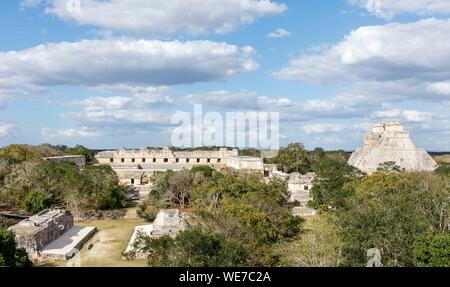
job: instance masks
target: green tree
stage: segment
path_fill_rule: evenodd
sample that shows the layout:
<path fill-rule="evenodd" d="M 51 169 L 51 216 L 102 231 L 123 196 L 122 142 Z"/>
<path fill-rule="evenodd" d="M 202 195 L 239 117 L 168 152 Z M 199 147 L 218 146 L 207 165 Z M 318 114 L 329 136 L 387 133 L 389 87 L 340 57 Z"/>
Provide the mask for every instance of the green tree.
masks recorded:
<path fill-rule="evenodd" d="M 12 206 L 21 206 L 26 196 L 32 192 L 38 193 L 46 196 L 53 205 L 60 204 L 64 204 L 64 197 L 65 193 L 71 186 L 67 184 L 67 179 L 73 177 L 77 177 L 79 173 L 77 167 L 73 164 L 67 162 L 57 163 L 50 161 L 40 161 L 26 161 L 15 165 L 10 173 L 5 180 L 4 190 L 2 192 L 3 199 Z M 75 180 L 75 182 L 79 182 L 79 180 Z"/>
<path fill-rule="evenodd" d="M 63 148 L 63 152 L 68 155 L 82 155 L 85 157 L 86 163 L 92 163 L 94 159 L 94 152 L 87 148 L 82 145 L 76 145 L 76 146 L 72 148 L 70 147 L 65 147 Z"/>
<path fill-rule="evenodd" d="M 420 267 L 450 267 L 450 233 L 442 234 L 433 235 L 431 234 L 419 236 L 415 242 L 413 251 L 414 261 L 414 265 Z"/>
<path fill-rule="evenodd" d="M 450 216 L 449 204 L 448 181 L 436 175 L 424 173 L 376 173 L 367 177 L 360 183 L 356 185 L 356 194 L 346 200 L 345 208 L 340 209 L 337 213 L 343 245 L 344 265 L 359 266 L 364 266 L 367 260 L 366 251 L 371 248 L 377 248 L 381 252 L 382 262 L 385 266 L 414 266 L 413 247 L 416 238 L 429 232 L 442 233 L 448 228 L 448 221 Z"/>
<path fill-rule="evenodd" d="M 286 182 L 280 179 L 274 178 L 267 183 L 263 183 L 263 176 L 258 173 L 241 172 L 228 169 L 223 169 L 219 172 L 214 172 L 211 178 L 203 181 L 194 187 L 192 194 L 193 207 L 207 210 L 214 213 L 217 209 L 222 198 L 226 196 L 236 198 L 240 198 L 246 195 L 246 194 L 258 192 L 269 196 L 281 204 L 285 203 L 289 199 L 289 195 Z"/>
<path fill-rule="evenodd" d="M 52 202 L 50 198 L 46 195 L 38 192 L 33 191 L 29 193 L 28 193 L 24 200 L 22 205 L 28 213 L 35 214 L 40 212 L 51 207 L 52 206 Z"/>
<path fill-rule="evenodd" d="M 194 213 L 191 218 L 194 226 L 200 228 L 205 234 L 218 234 L 231 242 L 239 242 L 246 255 L 246 266 L 277 266 L 280 262 L 280 255 L 277 246 L 296 237 L 299 233 L 303 220 L 292 215 L 291 209 L 286 203 L 289 197 L 286 181 L 275 178 L 268 181 L 264 179 L 262 174 L 232 170 L 225 168 L 219 171 L 213 171 L 211 177 L 205 177 L 201 173 L 184 171 L 180 172 L 168 172 L 155 175 L 152 179 L 153 187 L 149 197 L 139 210 L 142 216 L 149 220 L 153 220 L 158 209 L 172 205 L 179 206 L 178 199 L 174 201 L 170 195 L 174 193 L 189 196 L 185 206 L 193 207 Z M 153 249 L 157 250 L 161 248 L 178 250 L 178 253 L 174 251 L 155 251 L 159 256 L 153 257 L 151 265 L 164 266 L 174 263 L 173 256 L 180 252 L 176 244 L 167 239 L 159 241 L 154 241 Z M 195 181 L 195 175 L 201 175 L 200 179 Z M 201 262 L 206 262 L 211 259 L 202 259 Z"/>
<path fill-rule="evenodd" d="M 303 144 L 299 143 L 292 143 L 287 146 L 280 149 L 278 154 L 275 158 L 266 160 L 269 163 L 277 164 L 278 168 L 279 169 L 286 173 L 299 172 L 303 174 L 312 171 L 311 162 L 308 152 L 304 148 Z"/>
<path fill-rule="evenodd" d="M 239 152 L 239 156 L 248 156 L 257 157 L 261 157 L 261 151 L 256 149 L 240 149 Z"/>
<path fill-rule="evenodd" d="M 4 158 L 8 159 L 12 163 L 20 163 L 26 161 L 32 161 L 39 160 L 45 157 L 65 155 L 63 152 L 50 145 L 46 144 L 38 146 L 24 145 L 13 144 L 0 149 L 0 158 Z"/>
<path fill-rule="evenodd" d="M 197 165 L 199 166 L 195 166 L 191 169 L 191 173 L 196 174 L 194 173 L 199 173 L 203 175 L 203 176 L 208 178 L 212 177 L 214 170 L 212 167 L 205 165 Z"/>
<path fill-rule="evenodd" d="M 314 167 L 316 174 L 313 187 L 311 191 L 312 199 L 309 203 L 310 206 L 316 209 L 323 207 L 327 210 L 329 205 L 334 208 L 342 207 L 346 198 L 354 194 L 354 189 L 351 184 L 364 176 L 362 172 L 344 162 L 336 160 L 327 156 L 321 158 L 318 162 L 316 162 Z"/>
<path fill-rule="evenodd" d="M 244 265 L 246 260 L 247 254 L 243 246 L 237 241 L 226 239 L 223 234 L 205 232 L 197 228 L 180 231 L 175 238 L 165 236 L 156 239 L 146 236 L 139 236 L 134 247 L 148 255 L 148 262 L 149 266 L 180 267 L 234 267 Z"/>
<path fill-rule="evenodd" d="M 283 266 L 310 267 L 337 267 L 341 265 L 342 261 L 342 243 L 340 239 L 338 225 L 336 227 L 334 215 L 329 213 L 322 213 L 306 221 L 300 238 L 281 247 L 283 254 Z"/>
<path fill-rule="evenodd" d="M 168 207 L 174 205 L 182 208 L 189 207 L 191 202 L 191 194 L 193 189 L 204 180 L 203 172 L 196 171 L 194 172 L 186 170 L 176 172 L 170 171 L 158 174 L 152 177 L 151 180 L 153 184 L 149 196 L 151 202 L 159 202 L 159 205 Z"/>
<path fill-rule="evenodd" d="M 32 266 L 32 264 L 28 257 L 27 253 L 22 249 L 17 249 L 13 233 L 7 230 L 4 226 L 0 226 L 0 266 L 17 267 L 28 267 Z"/>
<path fill-rule="evenodd" d="M 401 167 L 397 165 L 395 161 L 387 161 L 389 162 L 380 163 L 377 169 L 377 171 L 382 172 L 398 172 L 402 171 Z"/>
<path fill-rule="evenodd" d="M 138 206 L 137 214 L 139 217 L 144 219 L 149 222 L 153 222 L 156 218 L 157 215 L 160 210 L 160 205 L 156 202 L 149 199 L 148 199 Z"/>
<path fill-rule="evenodd" d="M 225 215 L 236 218 L 239 223 L 247 230 L 253 234 L 260 241 L 267 243 L 274 243 L 279 239 L 279 235 L 275 225 L 271 221 L 268 215 L 265 213 L 248 204 L 227 204 L 223 211 Z"/>
<path fill-rule="evenodd" d="M 435 172 L 440 175 L 445 176 L 450 178 L 450 163 L 439 163 L 438 167 Z"/>
<path fill-rule="evenodd" d="M 84 207 L 100 210 L 122 208 L 126 206 L 126 187 L 120 184 L 117 175 L 111 167 L 107 165 L 98 165 L 96 166 L 87 166 L 82 172 L 84 179 L 84 189 L 86 196 L 86 200 L 84 203 Z"/>

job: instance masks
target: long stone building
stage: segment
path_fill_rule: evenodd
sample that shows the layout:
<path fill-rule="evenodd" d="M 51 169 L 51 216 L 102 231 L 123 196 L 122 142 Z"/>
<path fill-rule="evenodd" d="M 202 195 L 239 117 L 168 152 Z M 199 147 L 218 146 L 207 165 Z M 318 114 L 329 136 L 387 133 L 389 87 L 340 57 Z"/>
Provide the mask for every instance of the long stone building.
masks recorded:
<path fill-rule="evenodd" d="M 366 134 L 363 147 L 355 151 L 350 158 L 348 163 L 369 174 L 375 172 L 382 163 L 391 162 L 403 169 L 407 171 L 432 171 L 436 169 L 437 164 L 429 154 L 425 150 L 416 148 L 409 134 L 399 122 L 395 121 L 381 123 L 375 124 L 372 129 L 372 132 Z"/>
<path fill-rule="evenodd" d="M 73 163 L 78 166 L 77 167 L 81 169 L 85 168 L 86 164 L 85 156 L 81 155 L 65 155 L 67 156 L 63 156 L 47 157 L 42 159 L 56 162 L 69 162 Z"/>
<path fill-rule="evenodd" d="M 170 170 L 177 171 L 185 169 L 190 169 L 197 165 L 207 165 L 217 169 L 224 167 L 262 172 L 264 171 L 264 166 L 263 159 L 258 157 L 239 156 L 237 149 L 220 148 L 216 150 L 174 151 L 168 148 L 156 149 L 143 148 L 138 150 L 134 149 L 123 149 L 112 151 L 106 151 L 100 152 L 95 156 L 97 163 L 110 165 L 116 172 L 119 178 L 122 183 L 138 187 L 144 187 L 149 185 L 149 177 L 156 172 Z"/>

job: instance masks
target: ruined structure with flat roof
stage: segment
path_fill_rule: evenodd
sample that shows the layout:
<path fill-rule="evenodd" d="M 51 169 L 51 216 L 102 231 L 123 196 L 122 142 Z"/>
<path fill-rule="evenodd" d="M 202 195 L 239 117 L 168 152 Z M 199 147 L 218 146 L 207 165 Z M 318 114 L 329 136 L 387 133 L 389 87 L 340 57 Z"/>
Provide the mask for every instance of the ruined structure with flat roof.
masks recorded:
<path fill-rule="evenodd" d="M 288 186 L 288 190 L 291 195 L 289 202 L 298 202 L 298 206 L 293 207 L 293 214 L 299 216 L 312 216 L 316 215 L 316 210 L 312 208 L 308 207 L 308 201 L 312 200 L 311 191 L 313 187 L 313 183 L 316 176 L 317 175 L 312 172 L 303 175 L 299 173 L 293 173 L 289 174 Z"/>
<path fill-rule="evenodd" d="M 264 169 L 263 159 L 259 157 L 238 156 L 238 149 L 219 148 L 212 150 L 174 151 L 168 148 L 156 149 L 143 148 L 138 150 L 132 149 L 122 149 L 114 151 L 106 151 L 100 152 L 95 156 L 97 163 L 110 165 L 117 174 L 121 182 L 136 187 L 134 188 L 145 190 L 149 183 L 149 177 L 156 172 L 163 172 L 168 170 L 179 171 L 185 169 L 190 169 L 197 165 L 207 165 L 217 169 L 224 167 L 254 171 L 263 173 Z M 141 196 L 146 197 L 143 190 Z"/>
<path fill-rule="evenodd" d="M 78 168 L 82 169 L 85 168 L 86 164 L 85 156 L 81 155 L 65 155 L 67 156 L 62 156 L 48 157 L 44 158 L 44 160 L 48 160 L 56 162 L 69 162 L 73 163 L 78 166 Z"/>
<path fill-rule="evenodd" d="M 436 169 L 437 164 L 429 154 L 425 150 L 416 148 L 409 134 L 398 121 L 391 121 L 373 125 L 372 132 L 366 134 L 364 141 L 363 147 L 355 151 L 350 158 L 348 163 L 353 166 L 359 168 L 360 170 L 369 174 L 374 172 L 384 163 L 391 162 L 403 169 L 407 171 L 432 171 Z"/>
<path fill-rule="evenodd" d="M 316 178 L 316 174 L 313 172 L 303 174 L 296 172 L 288 174 L 277 170 L 276 165 L 265 165 L 265 174 L 267 171 L 268 177 L 265 178 L 265 182 L 268 183 L 273 177 L 278 178 L 286 181 L 288 185 L 288 191 L 290 195 L 289 202 L 296 203 L 292 210 L 293 215 L 302 217 L 307 216 L 316 216 L 316 210 L 308 206 L 308 202 L 312 200 L 312 196 L 311 191 L 314 185 L 314 179 Z"/>
<path fill-rule="evenodd" d="M 124 253 L 125 257 L 130 257 L 134 259 L 145 259 L 146 255 L 139 251 L 136 251 L 135 247 L 137 240 L 140 236 L 149 236 L 153 238 L 158 238 L 166 235 L 174 237 L 181 231 L 186 229 L 190 227 L 190 225 L 186 220 L 186 214 L 182 212 L 177 209 L 161 209 L 157 215 L 153 223 L 145 225 L 136 226 L 128 244 L 127 248 Z"/>
<path fill-rule="evenodd" d="M 14 233 L 17 247 L 24 249 L 32 260 L 41 259 L 46 259 L 65 260 L 74 256 L 82 246 L 96 231 L 96 227 L 82 227 L 74 226 L 74 220 L 72 215 L 68 211 L 61 209 L 45 210 L 35 215 L 21 221 L 8 229 Z"/>
<path fill-rule="evenodd" d="M 9 228 L 15 235 L 17 247 L 25 249 L 31 258 L 38 258 L 40 252 L 45 246 L 58 238 L 67 231 L 74 225 L 73 217 L 66 210 L 45 210 L 27 219 L 21 221 L 17 224 Z"/>

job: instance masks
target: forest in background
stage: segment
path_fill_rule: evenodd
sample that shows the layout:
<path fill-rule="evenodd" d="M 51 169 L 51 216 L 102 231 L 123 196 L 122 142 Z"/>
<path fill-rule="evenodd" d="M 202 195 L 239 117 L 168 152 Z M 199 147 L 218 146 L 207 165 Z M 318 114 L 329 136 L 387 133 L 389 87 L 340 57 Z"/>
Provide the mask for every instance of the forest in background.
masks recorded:
<path fill-rule="evenodd" d="M 194 219 L 193 228 L 180 232 L 176 238 L 164 237 L 157 239 L 142 237 L 139 241 L 139 248 L 148 253 L 148 265 L 153 266 L 366 266 L 368 249 L 378 248 L 383 266 L 450 266 L 450 248 L 450 164 L 442 160 L 434 173 L 419 172 L 411 173 L 402 171 L 392 163 L 382 164 L 377 173 L 367 175 L 347 164 L 349 154 L 344 151 L 327 152 L 320 148 L 308 152 L 299 142 L 281 148 L 277 157 L 265 160 L 285 172 L 315 172 L 317 176 L 309 205 L 318 210 L 318 215 L 307 220 L 292 216 L 291 209 L 295 204 L 288 202 L 289 195 L 286 182 L 276 179 L 264 183 L 262 175 L 225 169 L 217 171 L 205 166 L 198 166 L 189 171 L 159 173 L 152 177 L 152 185 L 149 197 L 139 206 L 138 215 L 151 222 L 161 208 L 178 208 L 190 211 Z M 47 208 L 64 207 L 75 212 L 86 209 L 118 209 L 127 207 L 125 196 L 126 188 L 120 184 L 116 174 L 108 165 L 91 165 L 94 153 L 85 147 L 11 145 L 0 149 L 0 205 L 4 208 L 12 208 L 33 214 Z M 0 265 L 25 266 L 29 264 L 21 250 L 16 250 L 11 235 L 6 229 L 6 224 L 3 220 L 0 224 Z M 84 155 L 89 165 L 80 171 L 75 165 L 65 162 L 42 161 L 44 157 L 70 154 Z M 239 154 L 257 156 L 258 151 L 246 150 Z"/>

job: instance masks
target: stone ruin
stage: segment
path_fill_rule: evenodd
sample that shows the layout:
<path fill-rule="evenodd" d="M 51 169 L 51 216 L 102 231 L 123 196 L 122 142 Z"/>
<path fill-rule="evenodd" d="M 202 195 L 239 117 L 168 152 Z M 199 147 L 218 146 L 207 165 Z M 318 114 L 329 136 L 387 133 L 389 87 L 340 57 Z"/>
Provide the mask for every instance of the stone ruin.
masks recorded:
<path fill-rule="evenodd" d="M 132 236 L 131 237 L 125 252 L 124 253 L 124 258 L 141 259 L 146 259 L 146 254 L 136 251 L 134 245 L 139 236 L 149 236 L 153 238 L 158 238 L 167 235 L 172 237 L 176 236 L 178 232 L 186 229 L 190 227 L 190 225 L 186 220 L 186 214 L 182 212 L 177 209 L 161 209 L 157 215 L 153 223 L 148 225 L 136 226 Z"/>
<path fill-rule="evenodd" d="M 74 220 L 72 215 L 67 211 L 62 209 L 46 210 L 19 222 L 8 229 L 13 232 L 15 236 L 15 240 L 18 248 L 25 249 L 31 260 L 44 260 L 48 259 L 57 260 L 67 260 L 74 256 L 86 241 L 89 240 L 96 230 L 96 227 L 82 227 L 74 226 Z"/>
<path fill-rule="evenodd" d="M 297 216 L 315 216 L 317 211 L 307 206 L 308 202 L 312 199 L 311 195 L 311 191 L 316 174 L 312 172 L 306 174 L 294 173 L 290 173 L 290 174 L 279 171 L 275 166 L 266 165 L 266 171 L 268 171 L 270 175 L 270 178 L 265 178 L 265 182 L 267 183 L 271 180 L 269 179 L 275 177 L 287 181 L 288 185 L 288 191 L 290 195 L 289 202 L 297 204 L 293 208 L 293 214 Z"/>
<path fill-rule="evenodd" d="M 313 182 L 315 177 L 315 173 L 308 173 L 304 175 L 297 173 L 290 173 L 289 176 L 288 185 L 288 189 L 291 195 L 289 202 L 296 202 L 300 205 L 293 207 L 293 214 L 299 216 L 312 216 L 316 215 L 316 210 L 307 206 L 307 204 L 311 199 L 311 190 L 313 187 Z"/>
<path fill-rule="evenodd" d="M 137 195 L 131 195 L 129 197 L 137 200 L 147 198 L 149 189 L 151 185 L 150 177 L 157 172 L 189 170 L 198 165 L 206 165 L 216 169 L 227 167 L 238 170 L 244 170 L 263 173 L 264 167 L 263 157 L 239 156 L 238 149 L 219 148 L 210 150 L 175 151 L 167 147 L 160 149 L 143 148 L 138 150 L 134 149 L 122 149 L 98 152 L 95 156 L 96 163 L 109 165 L 116 173 L 121 183 L 128 185 L 137 191 Z"/>
<path fill-rule="evenodd" d="M 74 221 L 70 213 L 64 210 L 45 210 L 27 219 L 21 221 L 8 229 L 15 234 L 16 243 L 18 248 L 22 248 L 26 250 L 30 257 L 34 259 L 39 257 L 40 251 L 47 245 L 58 238 L 67 231 L 74 225 Z"/>
<path fill-rule="evenodd" d="M 47 160 L 55 162 L 70 162 L 75 164 L 80 169 L 84 169 L 86 165 L 86 160 L 84 155 L 68 155 L 64 156 L 60 156 L 50 157 L 43 158 L 43 160 Z"/>
<path fill-rule="evenodd" d="M 375 124 L 371 132 L 366 134 L 363 147 L 355 151 L 351 156 L 348 162 L 351 165 L 358 168 L 362 171 L 370 174 L 376 171 L 380 165 L 387 162 L 391 162 L 403 169 L 407 171 L 432 171 L 436 169 L 437 164 L 429 154 L 424 149 L 417 149 L 410 136 L 409 132 L 405 131 L 404 127 L 396 121 Z"/>

